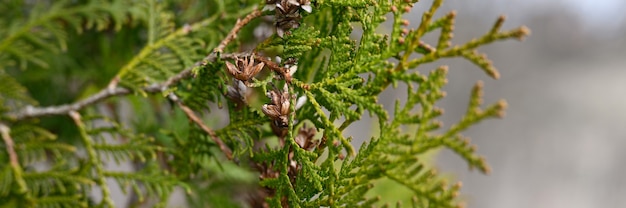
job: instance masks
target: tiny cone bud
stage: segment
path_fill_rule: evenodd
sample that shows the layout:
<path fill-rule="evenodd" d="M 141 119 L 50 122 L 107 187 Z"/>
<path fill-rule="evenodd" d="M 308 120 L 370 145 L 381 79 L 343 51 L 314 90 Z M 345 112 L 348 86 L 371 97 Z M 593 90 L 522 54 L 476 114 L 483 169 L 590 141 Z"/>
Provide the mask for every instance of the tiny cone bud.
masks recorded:
<path fill-rule="evenodd" d="M 492 171 L 490 166 L 486 165 L 485 166 L 483 170 L 485 174 L 489 175 Z"/>
<path fill-rule="evenodd" d="M 515 37 L 519 40 L 522 41 L 524 38 L 525 37 L 531 34 L 531 30 L 527 27 L 525 26 L 521 26 L 518 31 L 518 32 Z"/>
<path fill-rule="evenodd" d="M 447 73 L 448 71 L 448 66 L 446 65 L 442 65 L 444 66 L 441 66 L 437 69 L 440 70 L 444 73 Z"/>
<path fill-rule="evenodd" d="M 499 102 L 498 100 L 498 104 L 499 108 L 503 110 L 508 108 L 508 103 L 504 100 L 500 100 Z"/>
<path fill-rule="evenodd" d="M 437 128 L 441 128 L 443 126 L 443 122 L 439 121 L 435 121 L 434 124 Z"/>
<path fill-rule="evenodd" d="M 498 21 L 505 21 L 506 20 L 506 16 L 504 15 L 500 15 L 498 19 Z"/>
<path fill-rule="evenodd" d="M 489 75 L 496 80 L 498 80 L 500 77 L 500 75 L 498 71 L 492 70 L 493 71 L 489 71 Z"/>
<path fill-rule="evenodd" d="M 480 81 L 479 79 L 475 85 L 476 88 L 481 89 L 483 88 L 484 84 L 485 83 L 481 80 Z"/>
<path fill-rule="evenodd" d="M 507 109 L 508 105 L 506 101 L 505 100 L 501 100 L 497 102 L 498 110 L 497 115 L 499 118 L 503 118 L 505 115 L 506 114 L 505 111 Z"/>

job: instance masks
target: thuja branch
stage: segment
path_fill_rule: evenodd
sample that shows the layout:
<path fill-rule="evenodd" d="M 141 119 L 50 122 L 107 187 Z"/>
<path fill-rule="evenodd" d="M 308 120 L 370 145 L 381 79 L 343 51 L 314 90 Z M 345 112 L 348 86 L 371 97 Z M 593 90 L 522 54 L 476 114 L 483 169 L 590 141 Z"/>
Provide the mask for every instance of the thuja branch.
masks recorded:
<path fill-rule="evenodd" d="M 67 113 L 72 119 L 77 127 L 80 133 L 81 138 L 88 155 L 90 165 L 94 165 L 96 181 L 102 192 L 102 198 L 101 205 L 105 204 L 110 207 L 114 207 L 114 204 L 110 194 L 111 193 L 106 181 L 104 174 L 104 169 L 101 161 L 99 156 L 93 146 L 94 142 L 92 138 L 88 135 L 85 125 L 81 119 L 81 115 L 76 111 L 71 111 Z"/>
<path fill-rule="evenodd" d="M 515 38 L 522 41 L 524 37 L 530 34 L 530 30 L 524 26 L 514 29 L 506 31 L 499 31 L 500 28 L 504 20 L 504 16 L 500 16 L 490 31 L 478 39 L 474 39 L 460 46 L 456 46 L 446 50 L 438 50 L 427 54 L 417 59 L 409 61 L 403 61 L 398 67 L 404 66 L 407 68 L 414 68 L 422 64 L 432 62 L 441 58 L 461 56 L 471 61 L 479 66 L 490 76 L 495 79 L 499 79 L 499 73 L 491 65 L 490 61 L 486 61 L 486 57 L 479 55 L 474 51 L 477 47 L 488 44 L 492 42 L 511 38 Z"/>

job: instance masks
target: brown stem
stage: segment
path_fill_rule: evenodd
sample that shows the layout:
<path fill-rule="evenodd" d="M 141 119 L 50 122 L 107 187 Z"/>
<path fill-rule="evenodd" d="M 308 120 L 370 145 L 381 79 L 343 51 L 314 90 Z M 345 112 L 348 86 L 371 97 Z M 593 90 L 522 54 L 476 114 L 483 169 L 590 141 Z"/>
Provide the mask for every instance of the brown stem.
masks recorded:
<path fill-rule="evenodd" d="M 6 149 L 9 156 L 10 162 L 11 167 L 13 171 L 13 176 L 19 188 L 18 189 L 18 193 L 26 193 L 28 189 L 26 184 L 22 177 L 22 168 L 19 163 L 19 160 L 14 148 L 14 142 L 10 135 L 10 128 L 4 124 L 0 123 L 0 134 L 4 141 L 6 145 Z"/>
<path fill-rule="evenodd" d="M 10 129 L 6 126 L 4 124 L 0 124 L 0 132 L 4 141 L 6 145 L 6 149 L 10 159 L 10 162 L 11 166 L 15 167 L 19 167 L 19 162 L 18 157 L 14 149 L 14 143 L 10 135 Z"/>
<path fill-rule="evenodd" d="M 240 30 L 252 20 L 257 17 L 259 17 L 262 13 L 260 10 L 256 9 L 255 10 L 242 19 L 238 19 L 235 25 L 226 37 L 220 43 L 214 50 L 214 53 L 221 53 L 228 43 L 229 43 L 236 37 Z"/>
<path fill-rule="evenodd" d="M 282 67 L 281 67 L 276 63 L 272 61 L 268 58 L 266 58 L 262 56 L 255 56 L 255 58 L 256 60 L 264 63 L 266 67 L 267 67 L 279 74 L 283 76 L 286 81 L 290 83 L 292 79 L 292 78 L 289 72 L 289 69 Z"/>

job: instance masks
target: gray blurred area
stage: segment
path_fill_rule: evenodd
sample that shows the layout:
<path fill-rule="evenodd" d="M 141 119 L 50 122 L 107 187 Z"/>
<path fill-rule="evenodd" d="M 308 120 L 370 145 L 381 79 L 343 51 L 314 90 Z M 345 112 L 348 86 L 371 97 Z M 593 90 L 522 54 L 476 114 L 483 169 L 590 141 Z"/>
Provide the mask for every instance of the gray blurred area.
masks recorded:
<path fill-rule="evenodd" d="M 532 0 L 448 0 L 436 15 L 437 17 L 456 9 L 457 17 L 453 44 L 461 44 L 488 31 L 497 17 L 502 14 L 508 16 L 503 29 L 511 29 L 521 25 L 527 25 L 533 33 L 522 42 L 511 40 L 490 45 L 478 50 L 487 54 L 501 73 L 501 80 L 492 80 L 477 67 L 463 59 L 451 59 L 425 66 L 420 71 L 427 71 L 444 64 L 450 66 L 449 83 L 446 88 L 448 96 L 438 105 L 446 110 L 442 119 L 446 127 L 455 122 L 465 113 L 471 87 L 478 80 L 485 80 L 485 105 L 504 98 L 510 105 L 505 118 L 487 120 L 465 132 L 478 147 L 478 153 L 486 157 L 493 170 L 488 177 L 475 171 L 469 171 L 465 162 L 452 152 L 444 149 L 438 157 L 437 166 L 444 172 L 463 182 L 462 197 L 470 208 L 539 208 L 626 207 L 626 99 L 626 11 L 626 0 L 554 0 L 550 1 Z M 411 16 L 407 16 L 413 28 L 418 25 L 421 14 L 433 1 L 419 1 Z M 386 92 L 381 99 L 387 108 L 393 107 L 395 92 Z M 369 138 L 362 126 L 348 129 L 355 138 Z"/>

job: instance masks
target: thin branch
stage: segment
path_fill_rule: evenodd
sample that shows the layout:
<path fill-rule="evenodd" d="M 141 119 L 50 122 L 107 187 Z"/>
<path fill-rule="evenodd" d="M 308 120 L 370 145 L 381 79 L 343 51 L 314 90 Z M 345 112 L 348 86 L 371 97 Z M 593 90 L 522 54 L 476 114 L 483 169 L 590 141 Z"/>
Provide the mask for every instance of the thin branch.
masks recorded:
<path fill-rule="evenodd" d="M 216 133 L 210 128 L 204 124 L 202 120 L 194 113 L 194 111 L 187 106 L 183 104 L 180 100 L 175 94 L 171 93 L 168 96 L 169 99 L 174 102 L 182 109 L 189 119 L 197 125 L 204 131 L 211 136 L 212 140 L 217 144 L 220 149 L 226 156 L 229 160 L 232 159 L 232 152 L 230 149 L 222 140 L 218 138 Z"/>
<path fill-rule="evenodd" d="M 240 20 L 238 19 L 235 25 L 231 30 L 229 33 L 220 43 L 214 50 L 214 53 L 222 53 L 227 44 L 231 42 L 236 37 L 240 30 L 252 20 L 257 17 L 259 17 L 262 13 L 260 10 L 256 9 L 242 19 Z"/>
<path fill-rule="evenodd" d="M 290 70 L 288 68 L 280 67 L 279 64 L 276 63 L 272 61 L 268 58 L 266 58 L 262 56 L 255 56 L 255 59 L 258 61 L 262 62 L 270 69 L 281 75 L 289 84 L 292 80 L 292 76 L 291 78 Z"/>
<path fill-rule="evenodd" d="M 84 108 L 99 102 L 101 102 L 111 97 L 127 95 L 133 92 L 127 88 L 112 88 L 114 89 L 105 88 L 93 95 L 84 99 L 74 103 L 55 106 L 41 107 L 27 106 L 17 111 L 7 113 L 7 116 L 17 121 L 32 118 L 57 115 L 65 115 L 72 111 L 78 111 Z M 150 93 L 157 93 L 165 91 L 171 86 L 175 84 L 179 81 L 190 76 L 193 68 L 204 65 L 207 63 L 215 61 L 217 57 L 215 53 L 212 53 L 202 60 L 197 62 L 192 66 L 171 77 L 162 83 L 154 84 L 144 88 L 143 91 Z M 232 59 L 235 57 L 249 55 L 246 53 L 234 53 L 232 54 L 222 54 L 220 59 Z"/>
<path fill-rule="evenodd" d="M 0 133 L 6 145 L 6 149 L 10 159 L 10 163 L 11 167 L 13 170 L 13 174 L 16 181 L 18 185 L 20 194 L 21 193 L 23 193 L 27 191 L 27 187 L 25 182 L 22 177 L 22 169 L 19 163 L 19 160 L 14 148 L 14 142 L 10 135 L 10 128 L 4 124 L 0 123 Z"/>
<path fill-rule="evenodd" d="M 81 115 L 76 111 L 69 111 L 68 114 L 74 122 L 78 128 L 84 147 L 84 148 L 87 153 L 89 161 L 88 162 L 93 166 L 95 175 L 93 176 L 96 181 L 102 192 L 102 201 L 100 202 L 100 206 L 105 204 L 111 207 L 115 206 L 110 194 L 111 191 L 106 180 L 104 173 L 105 171 L 102 163 L 99 156 L 94 147 L 94 142 L 92 138 L 88 135 L 85 124 L 82 121 Z"/>
<path fill-rule="evenodd" d="M 6 125 L 2 124 L 0 124 L 0 132 L 4 141 L 6 145 L 7 152 L 9 156 L 10 160 L 10 164 L 13 166 L 19 166 L 19 162 L 18 157 L 14 149 L 14 143 L 10 135 L 10 130 Z"/>

